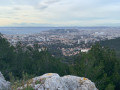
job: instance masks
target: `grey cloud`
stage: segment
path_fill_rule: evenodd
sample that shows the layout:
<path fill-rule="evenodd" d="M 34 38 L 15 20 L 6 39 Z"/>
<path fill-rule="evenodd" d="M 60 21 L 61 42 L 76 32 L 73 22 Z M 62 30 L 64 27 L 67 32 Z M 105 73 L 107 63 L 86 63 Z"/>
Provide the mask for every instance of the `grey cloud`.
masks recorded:
<path fill-rule="evenodd" d="M 13 7 L 13 10 L 21 10 L 21 8 L 19 7 Z"/>
<path fill-rule="evenodd" d="M 61 1 L 62 0 L 47 0 L 43 2 L 40 2 L 37 6 L 38 9 L 45 9 L 49 7 L 51 5 L 55 3 L 57 3 Z"/>
<path fill-rule="evenodd" d="M 45 2 L 48 4 L 51 4 L 56 3 L 61 1 L 59 0 L 50 0 Z"/>
<path fill-rule="evenodd" d="M 38 9 L 44 9 L 48 8 L 48 5 L 44 3 L 38 3 L 40 4 L 35 7 Z"/>
<path fill-rule="evenodd" d="M 45 7 L 45 5 L 41 5 L 36 8 L 40 9 L 44 9 L 48 8 L 47 4 Z"/>

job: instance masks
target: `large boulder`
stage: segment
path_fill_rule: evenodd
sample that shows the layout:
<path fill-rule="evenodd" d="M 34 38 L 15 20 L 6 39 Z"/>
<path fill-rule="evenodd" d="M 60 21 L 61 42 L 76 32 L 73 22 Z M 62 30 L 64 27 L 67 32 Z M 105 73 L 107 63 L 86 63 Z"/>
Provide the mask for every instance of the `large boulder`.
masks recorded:
<path fill-rule="evenodd" d="M 0 90 L 10 90 L 10 82 L 6 81 L 4 77 L 0 71 Z"/>
<path fill-rule="evenodd" d="M 32 88 L 34 90 L 98 90 L 95 86 L 95 84 L 86 78 L 82 77 L 73 76 L 69 75 L 67 76 L 61 77 L 57 74 L 53 73 L 47 73 L 49 74 L 45 74 L 42 76 L 36 77 L 28 81 L 26 85 L 24 85 L 24 88 L 23 87 L 19 87 L 18 90 L 22 89 L 26 88 Z"/>

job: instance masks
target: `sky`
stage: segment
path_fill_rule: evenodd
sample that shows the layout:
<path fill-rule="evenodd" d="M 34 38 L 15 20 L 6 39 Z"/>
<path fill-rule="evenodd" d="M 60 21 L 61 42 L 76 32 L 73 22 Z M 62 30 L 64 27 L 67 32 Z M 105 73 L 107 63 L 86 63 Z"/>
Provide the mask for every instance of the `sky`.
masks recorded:
<path fill-rule="evenodd" d="M 0 0 L 0 25 L 1 27 L 8 26 L 22 26 L 20 27 L 29 26 L 37 26 L 35 27 L 42 26 L 56 26 L 54 27 L 63 26 L 120 26 L 120 0 Z"/>

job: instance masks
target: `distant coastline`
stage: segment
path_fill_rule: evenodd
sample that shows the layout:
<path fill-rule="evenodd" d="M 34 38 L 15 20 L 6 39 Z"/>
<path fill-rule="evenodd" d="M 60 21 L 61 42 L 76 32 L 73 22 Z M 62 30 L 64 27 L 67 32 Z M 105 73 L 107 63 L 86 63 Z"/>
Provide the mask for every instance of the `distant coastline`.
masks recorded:
<path fill-rule="evenodd" d="M 99 27 L 95 26 L 97 27 L 0 27 L 0 33 L 5 34 L 27 34 L 40 33 L 42 31 L 52 30 L 59 29 L 72 29 L 85 30 L 89 30 L 102 29 L 116 28 L 119 28 L 120 30 L 120 27 L 103 27 L 105 26 L 101 27 L 103 26 Z"/>

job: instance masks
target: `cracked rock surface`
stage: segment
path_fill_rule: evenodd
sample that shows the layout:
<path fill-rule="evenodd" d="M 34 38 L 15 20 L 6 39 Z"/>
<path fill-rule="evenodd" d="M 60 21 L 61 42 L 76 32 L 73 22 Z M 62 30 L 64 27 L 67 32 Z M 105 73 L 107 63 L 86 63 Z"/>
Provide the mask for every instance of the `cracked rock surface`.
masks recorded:
<path fill-rule="evenodd" d="M 48 73 L 41 76 L 37 77 L 36 77 L 28 81 L 29 84 L 27 84 L 24 86 L 24 88 L 26 87 L 30 87 L 34 89 L 35 90 L 98 90 L 93 82 L 92 83 L 89 79 L 82 77 L 80 77 L 69 75 L 61 77 L 57 74 L 55 73 Z M 23 89 L 23 87 L 21 87 L 19 87 L 18 90 Z"/>

